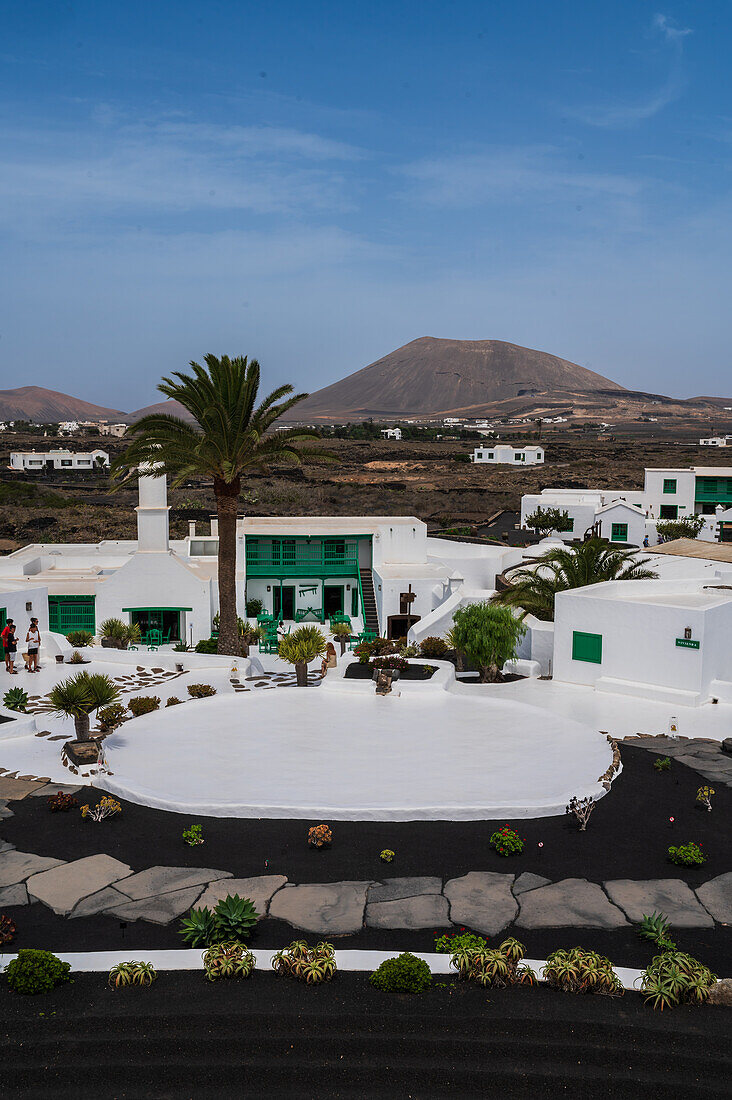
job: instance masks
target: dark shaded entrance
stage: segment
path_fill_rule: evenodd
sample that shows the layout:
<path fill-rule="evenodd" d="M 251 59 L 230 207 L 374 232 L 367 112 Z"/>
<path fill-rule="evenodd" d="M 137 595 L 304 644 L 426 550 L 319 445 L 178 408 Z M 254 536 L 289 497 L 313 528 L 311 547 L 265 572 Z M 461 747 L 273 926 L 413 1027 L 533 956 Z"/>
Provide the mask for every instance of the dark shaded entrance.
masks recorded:
<path fill-rule="evenodd" d="M 274 588 L 274 617 L 289 620 L 294 620 L 295 616 L 295 586 L 278 586 Z"/>
<path fill-rule="evenodd" d="M 343 603 L 344 589 L 342 585 L 325 585 L 323 589 L 323 600 L 324 614 L 325 618 L 329 618 L 332 614 L 343 613 L 344 608 Z"/>

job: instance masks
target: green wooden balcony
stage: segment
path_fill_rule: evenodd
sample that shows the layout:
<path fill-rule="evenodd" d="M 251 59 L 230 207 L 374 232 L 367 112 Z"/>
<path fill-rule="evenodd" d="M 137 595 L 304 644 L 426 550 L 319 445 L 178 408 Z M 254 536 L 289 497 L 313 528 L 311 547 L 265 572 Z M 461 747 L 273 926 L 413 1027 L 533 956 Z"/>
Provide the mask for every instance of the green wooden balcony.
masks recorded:
<path fill-rule="evenodd" d="M 287 540 L 264 540 L 256 541 L 248 538 L 246 546 L 246 572 L 249 577 L 304 577 L 320 578 L 338 576 L 357 576 L 359 563 L 358 540 L 337 539 Z"/>
<path fill-rule="evenodd" d="M 703 477 L 697 476 L 695 488 L 695 503 L 732 503 L 732 478 L 718 477 Z"/>

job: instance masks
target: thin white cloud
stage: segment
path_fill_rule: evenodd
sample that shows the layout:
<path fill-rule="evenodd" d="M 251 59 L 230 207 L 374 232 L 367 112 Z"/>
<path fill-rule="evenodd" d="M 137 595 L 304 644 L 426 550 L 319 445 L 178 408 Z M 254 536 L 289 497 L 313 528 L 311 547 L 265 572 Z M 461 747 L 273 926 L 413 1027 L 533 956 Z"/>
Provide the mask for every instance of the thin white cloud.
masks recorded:
<path fill-rule="evenodd" d="M 691 29 L 677 27 L 665 14 L 657 13 L 651 22 L 651 32 L 661 39 L 661 43 L 670 55 L 668 75 L 660 86 L 635 103 L 619 100 L 607 103 L 600 103 L 562 108 L 564 114 L 588 125 L 600 128 L 617 129 L 632 127 L 657 115 L 682 95 L 686 84 L 683 62 L 684 38 L 693 33 Z"/>

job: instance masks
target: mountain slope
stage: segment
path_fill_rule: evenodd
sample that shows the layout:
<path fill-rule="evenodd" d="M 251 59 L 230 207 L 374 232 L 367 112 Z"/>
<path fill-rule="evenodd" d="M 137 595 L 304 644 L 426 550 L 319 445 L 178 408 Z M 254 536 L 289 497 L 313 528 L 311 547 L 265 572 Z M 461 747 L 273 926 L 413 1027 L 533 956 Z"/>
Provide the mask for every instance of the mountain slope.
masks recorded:
<path fill-rule="evenodd" d="M 560 391 L 570 393 L 610 389 L 623 393 L 623 387 L 583 367 L 547 353 L 496 340 L 472 341 L 423 337 L 410 342 L 355 373 L 313 394 L 292 412 L 297 420 L 333 416 L 357 419 L 372 416 L 441 415 L 456 409 L 472 408 L 479 412 L 481 406 L 530 394 Z"/>
<path fill-rule="evenodd" d="M 125 415 L 118 410 L 102 407 L 62 393 L 36 386 L 27 386 L 10 390 L 0 390 L 0 421 L 29 420 L 39 423 L 49 423 L 74 420 L 121 420 Z"/>

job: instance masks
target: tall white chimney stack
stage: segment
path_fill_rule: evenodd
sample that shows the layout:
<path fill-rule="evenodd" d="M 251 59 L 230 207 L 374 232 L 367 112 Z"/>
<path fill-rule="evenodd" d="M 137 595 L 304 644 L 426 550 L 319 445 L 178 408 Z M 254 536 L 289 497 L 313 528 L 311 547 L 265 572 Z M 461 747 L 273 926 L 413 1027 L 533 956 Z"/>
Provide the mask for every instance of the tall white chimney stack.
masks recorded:
<path fill-rule="evenodd" d="M 139 490 L 139 501 L 137 509 L 138 552 L 169 552 L 169 507 L 167 503 L 167 479 L 165 474 L 154 475 L 152 466 L 141 466 L 138 484 Z"/>

